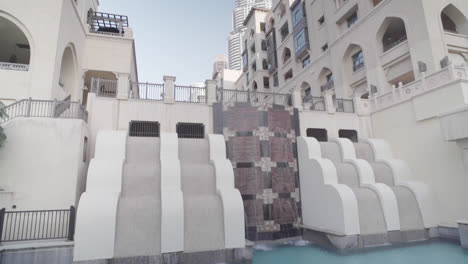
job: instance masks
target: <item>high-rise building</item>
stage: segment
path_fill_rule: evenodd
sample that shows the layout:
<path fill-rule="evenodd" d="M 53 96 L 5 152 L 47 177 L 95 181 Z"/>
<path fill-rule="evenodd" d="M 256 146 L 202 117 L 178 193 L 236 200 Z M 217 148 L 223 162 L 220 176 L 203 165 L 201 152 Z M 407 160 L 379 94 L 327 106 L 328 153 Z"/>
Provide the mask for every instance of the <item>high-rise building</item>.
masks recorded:
<path fill-rule="evenodd" d="M 229 59 L 229 68 L 235 70 L 240 70 L 242 65 L 241 64 L 242 59 L 241 58 L 242 48 L 243 50 L 242 40 L 245 30 L 244 21 L 250 11 L 253 7 L 260 8 L 265 8 L 270 9 L 272 6 L 272 0 L 235 0 L 235 7 L 233 11 L 233 30 L 230 35 L 228 39 Z"/>
<path fill-rule="evenodd" d="M 213 65 L 213 78 L 219 73 L 225 69 L 229 68 L 228 67 L 228 60 L 227 55 L 223 54 L 221 55 L 217 55 L 215 58 Z"/>

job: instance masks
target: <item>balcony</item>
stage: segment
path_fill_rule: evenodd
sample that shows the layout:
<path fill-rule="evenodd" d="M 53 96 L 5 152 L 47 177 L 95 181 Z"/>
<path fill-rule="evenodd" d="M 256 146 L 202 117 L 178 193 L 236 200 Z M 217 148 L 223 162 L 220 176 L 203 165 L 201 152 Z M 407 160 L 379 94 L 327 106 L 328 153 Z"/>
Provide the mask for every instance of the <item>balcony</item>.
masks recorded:
<path fill-rule="evenodd" d="M 332 80 L 330 81 L 329 81 L 325 84 L 321 86 L 321 92 L 322 92 L 333 89 L 334 87 L 334 81 Z"/>
<path fill-rule="evenodd" d="M 466 51 L 468 51 L 468 36 L 450 32 L 446 31 L 444 35 L 445 41 L 447 46 L 450 47 L 457 49 L 463 49 Z"/>
<path fill-rule="evenodd" d="M 315 97 L 309 94 L 303 97 L 303 106 L 305 110 L 320 111 L 326 111 L 326 108 L 325 101 L 324 97 Z"/>
<path fill-rule="evenodd" d="M 404 42 L 407 42 L 408 39 L 406 35 L 401 38 L 392 42 L 393 43 L 388 44 L 385 46 L 384 47 L 384 52 L 386 52 L 390 50 Z"/>
<path fill-rule="evenodd" d="M 88 11 L 88 23 L 90 26 L 90 32 L 93 33 L 107 35 L 118 36 L 122 36 L 125 34 L 125 30 L 129 27 L 128 18 L 127 16 L 100 12 Z"/>
<path fill-rule="evenodd" d="M 0 62 L 0 69 L 6 70 L 23 71 L 29 71 L 29 65 L 27 64 L 8 63 L 5 62 Z"/>

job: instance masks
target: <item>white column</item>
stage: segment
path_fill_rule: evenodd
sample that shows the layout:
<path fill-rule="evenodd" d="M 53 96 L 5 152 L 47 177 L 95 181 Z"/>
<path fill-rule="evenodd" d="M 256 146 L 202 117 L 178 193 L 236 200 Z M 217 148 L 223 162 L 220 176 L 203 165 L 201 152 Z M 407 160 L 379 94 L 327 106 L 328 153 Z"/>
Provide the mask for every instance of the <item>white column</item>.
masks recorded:
<path fill-rule="evenodd" d="M 330 90 L 326 90 L 328 91 L 325 91 L 325 96 L 324 94 L 325 99 L 326 109 L 330 115 L 336 113 L 336 108 L 333 101 L 334 91 Z"/>
<path fill-rule="evenodd" d="M 298 109 L 299 110 L 303 110 L 302 99 L 301 90 L 299 89 L 294 89 L 292 93 L 292 97 L 293 107 Z"/>
<path fill-rule="evenodd" d="M 214 80 L 206 80 L 205 84 L 206 86 L 206 95 L 205 95 L 207 99 L 206 101 L 209 106 L 210 104 L 210 106 L 217 102 L 216 89 L 217 91 L 217 82 Z"/>
<path fill-rule="evenodd" d="M 174 84 L 176 80 L 176 77 L 172 76 L 164 76 L 163 78 L 165 85 L 164 99 L 164 103 L 168 104 L 172 104 L 175 102 L 174 97 Z"/>
<path fill-rule="evenodd" d="M 129 74 L 123 73 L 118 73 L 117 76 L 118 80 L 117 89 L 118 89 L 117 94 L 117 99 L 126 100 L 128 99 L 129 93 Z"/>

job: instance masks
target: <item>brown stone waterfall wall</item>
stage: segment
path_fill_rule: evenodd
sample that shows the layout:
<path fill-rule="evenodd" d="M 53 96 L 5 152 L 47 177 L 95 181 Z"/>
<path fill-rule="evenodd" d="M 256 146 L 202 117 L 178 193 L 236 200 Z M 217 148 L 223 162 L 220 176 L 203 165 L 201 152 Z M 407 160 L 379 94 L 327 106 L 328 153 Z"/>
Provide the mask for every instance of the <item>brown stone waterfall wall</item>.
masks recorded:
<path fill-rule="evenodd" d="M 287 106 L 258 103 L 218 103 L 214 108 L 214 125 L 215 133 L 224 135 L 226 141 L 228 156 L 232 163 L 234 168 L 236 188 L 240 190 L 243 198 L 246 218 L 246 235 L 249 240 L 273 240 L 300 235 L 301 209 L 297 160 L 297 153 L 296 136 L 299 136 L 299 120 L 297 110 Z"/>

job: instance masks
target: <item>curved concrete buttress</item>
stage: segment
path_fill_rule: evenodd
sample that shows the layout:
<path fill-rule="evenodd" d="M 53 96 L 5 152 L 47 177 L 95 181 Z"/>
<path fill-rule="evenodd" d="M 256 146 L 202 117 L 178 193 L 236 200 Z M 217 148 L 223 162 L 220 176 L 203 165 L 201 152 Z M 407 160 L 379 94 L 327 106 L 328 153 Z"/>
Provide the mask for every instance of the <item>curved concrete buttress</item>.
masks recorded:
<path fill-rule="evenodd" d="M 74 261 L 82 261 L 104 259 L 110 259 L 114 257 L 117 209 L 122 188 L 122 172 L 125 159 L 127 133 L 123 131 L 100 131 L 97 137 L 95 157 L 91 162 L 88 170 L 87 185 L 86 192 L 82 194 L 78 207 L 76 222 L 74 253 Z"/>
<path fill-rule="evenodd" d="M 240 192 L 235 188 L 233 167 L 231 162 L 226 157 L 226 147 L 223 135 L 209 135 L 210 153 L 210 160 L 215 168 L 216 178 L 216 187 L 218 196 L 221 198 L 223 208 L 224 228 L 225 248 L 245 248 L 245 234 L 244 211 L 242 198 Z"/>
<path fill-rule="evenodd" d="M 363 139 L 362 142 L 369 144 L 373 152 L 375 162 L 385 164 L 391 169 L 393 178 L 394 185 L 408 188 L 413 193 L 416 198 L 425 228 L 437 227 L 438 223 L 437 217 L 434 210 L 430 188 L 424 183 L 412 181 L 413 177 L 412 173 L 407 163 L 404 161 L 394 158 L 390 144 L 384 140 L 374 139 Z"/>
<path fill-rule="evenodd" d="M 356 152 L 353 144 L 349 139 L 343 138 L 335 138 L 330 141 L 338 144 L 341 150 L 341 155 L 344 163 L 348 163 L 355 167 L 358 173 L 359 180 L 359 184 L 361 187 L 370 189 L 377 194 L 382 208 L 385 220 L 387 231 L 396 231 L 400 230 L 400 222 L 398 206 L 396 197 L 392 189 L 387 185 L 380 183 L 376 183 L 374 173 L 372 168 L 368 162 L 364 160 L 356 158 Z"/>
<path fill-rule="evenodd" d="M 339 185 L 335 165 L 329 160 L 322 158 L 321 147 L 318 141 L 315 138 L 297 137 L 300 176 L 301 184 L 301 194 L 303 222 L 306 227 L 323 232 L 349 236 L 360 234 L 360 227 L 357 202 L 356 197 L 351 188 L 340 183 Z"/>

